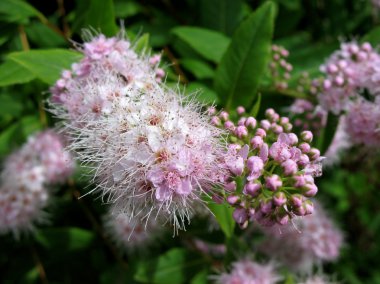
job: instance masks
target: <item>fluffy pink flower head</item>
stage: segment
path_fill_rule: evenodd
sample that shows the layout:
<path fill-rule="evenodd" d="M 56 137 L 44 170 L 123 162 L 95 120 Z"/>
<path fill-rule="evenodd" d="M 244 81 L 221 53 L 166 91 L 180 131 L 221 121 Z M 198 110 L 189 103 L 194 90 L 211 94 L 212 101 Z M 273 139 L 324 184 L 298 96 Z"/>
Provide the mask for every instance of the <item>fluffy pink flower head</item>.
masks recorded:
<path fill-rule="evenodd" d="M 321 176 L 321 159 L 318 150 L 310 147 L 309 143 L 313 137 L 310 131 L 304 131 L 299 137 L 291 132 L 292 126 L 287 117 L 282 117 L 272 109 L 267 109 L 265 118 L 247 129 L 247 135 L 241 136 L 235 131 L 236 125 L 230 120 L 231 125 L 227 129 L 230 134 L 229 138 L 231 142 L 220 166 L 229 170 L 229 175 L 224 179 L 227 186 L 237 178 L 242 185 L 241 189 L 237 188 L 233 191 L 225 190 L 226 201 L 235 208 L 233 215 L 234 219 L 242 228 L 246 228 L 249 222 L 255 220 L 266 226 L 270 226 L 276 223 L 285 224 L 293 217 L 297 215 L 306 215 L 312 213 L 312 202 L 306 198 L 316 194 L 318 189 L 314 183 L 313 176 Z M 293 203 L 293 196 L 301 196 L 300 204 Z M 242 113 L 239 118 L 239 122 L 248 120 Z M 224 116 L 229 117 L 228 113 L 224 112 Z M 307 149 L 307 153 L 301 153 Z M 281 127 L 281 131 L 276 130 Z"/>
<path fill-rule="evenodd" d="M 231 273 L 224 273 L 216 277 L 216 283 L 223 284 L 272 284 L 277 283 L 283 278 L 275 271 L 275 267 L 272 263 L 265 264 L 261 264 L 252 261 L 248 259 L 242 259 L 232 263 Z"/>
<path fill-rule="evenodd" d="M 117 38 L 102 40 L 95 38 L 88 45 L 101 45 L 88 52 L 96 54 L 95 59 L 87 54 L 88 44 L 84 49 L 85 57 L 78 65 L 89 64 L 89 71 L 83 76 L 73 75 L 64 89 L 66 100 L 61 99 L 58 103 L 53 99 L 51 104 L 54 113 L 60 118 L 64 120 L 65 130 L 71 141 L 70 147 L 81 162 L 93 168 L 99 191 L 120 211 L 133 218 L 143 220 L 160 215 L 162 222 L 170 221 L 175 229 L 184 227 L 192 213 L 192 203 L 200 201 L 201 194 L 211 191 L 214 185 L 224 182 L 226 169 L 219 169 L 218 164 L 224 145 L 220 138 L 223 131 L 212 124 L 208 113 L 202 113 L 200 105 L 181 96 L 177 90 L 170 89 L 156 81 L 155 67 L 152 63 L 157 64 L 158 58 L 149 59 L 137 54 L 127 40 Z"/>
<path fill-rule="evenodd" d="M 260 249 L 270 256 L 279 260 L 291 268 L 296 271 L 308 272 L 311 271 L 313 265 L 321 262 L 334 261 L 339 257 L 340 250 L 343 244 L 343 233 L 336 227 L 323 209 L 318 203 L 314 203 L 315 208 L 315 212 L 311 215 L 305 217 L 294 219 L 294 224 L 280 227 L 264 228 L 264 233 L 269 239 L 262 244 Z"/>
<path fill-rule="evenodd" d="M 46 213 L 42 210 L 46 207 L 50 195 L 47 187 L 52 184 L 65 179 L 73 172 L 73 164 L 70 154 L 64 150 L 64 146 L 61 137 L 52 131 L 49 130 L 30 137 L 27 143 L 23 145 L 20 149 L 12 154 L 4 163 L 3 170 L 1 174 L 0 197 L 0 233 L 12 232 L 17 237 L 21 231 L 29 231 L 34 228 L 34 224 L 46 220 Z"/>

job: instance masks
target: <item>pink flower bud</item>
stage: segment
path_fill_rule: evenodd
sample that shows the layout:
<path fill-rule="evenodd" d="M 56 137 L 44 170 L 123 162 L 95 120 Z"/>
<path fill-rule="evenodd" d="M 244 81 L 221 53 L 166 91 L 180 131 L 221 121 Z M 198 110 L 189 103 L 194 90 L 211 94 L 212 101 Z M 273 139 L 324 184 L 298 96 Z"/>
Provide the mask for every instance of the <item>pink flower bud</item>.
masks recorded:
<path fill-rule="evenodd" d="M 313 135 L 311 131 L 303 131 L 300 136 L 302 140 L 306 142 L 311 143 L 313 138 Z"/>
<path fill-rule="evenodd" d="M 313 213 L 314 211 L 314 206 L 312 202 L 313 201 L 307 200 L 303 203 L 302 207 L 305 209 L 305 215 L 308 215 Z"/>
<path fill-rule="evenodd" d="M 250 116 L 250 118 L 249 116 L 245 122 L 245 124 L 248 128 L 249 127 L 253 129 L 256 127 L 257 123 L 256 119 L 255 118 Z"/>
<path fill-rule="evenodd" d="M 227 191 L 232 192 L 236 191 L 237 185 L 235 181 L 231 181 L 233 182 L 230 182 L 224 185 L 225 190 Z"/>
<path fill-rule="evenodd" d="M 213 107 L 209 107 L 207 110 L 208 115 L 214 115 L 216 112 L 216 108 L 212 106 Z"/>
<path fill-rule="evenodd" d="M 260 128 L 259 127 L 256 131 L 255 135 L 265 138 L 266 136 L 266 131 L 264 129 Z"/>
<path fill-rule="evenodd" d="M 271 213 L 273 211 L 272 206 L 273 208 L 273 204 L 272 201 L 268 199 L 269 200 L 262 201 L 260 205 L 260 211 L 265 214 Z"/>
<path fill-rule="evenodd" d="M 320 151 L 316 148 L 311 148 L 310 153 L 309 151 L 309 156 L 311 160 L 317 160 L 320 156 Z"/>
<path fill-rule="evenodd" d="M 248 135 L 248 131 L 246 127 L 244 126 L 238 126 L 235 130 L 235 135 L 239 137 L 239 138 L 246 137 Z"/>
<path fill-rule="evenodd" d="M 246 117 L 241 117 L 238 122 L 239 127 L 240 126 L 244 126 L 247 119 Z"/>
<path fill-rule="evenodd" d="M 294 175 L 298 170 L 298 167 L 296 162 L 293 160 L 289 159 L 285 161 L 281 164 L 282 168 L 283 166 L 284 174 L 288 176 L 290 175 Z"/>
<path fill-rule="evenodd" d="M 315 196 L 318 191 L 318 187 L 313 183 L 312 184 L 308 184 L 304 185 L 304 195 L 308 197 L 312 197 Z"/>
<path fill-rule="evenodd" d="M 266 187 L 271 190 L 274 191 L 275 191 L 282 186 L 282 181 L 280 177 L 278 175 L 274 174 L 265 178 L 266 183 Z"/>
<path fill-rule="evenodd" d="M 296 134 L 292 133 L 288 133 L 288 137 L 289 139 L 290 145 L 294 145 L 298 143 L 298 138 Z"/>
<path fill-rule="evenodd" d="M 287 201 L 286 195 L 282 192 L 277 192 L 273 197 L 273 201 L 274 205 L 279 207 L 284 205 Z"/>
<path fill-rule="evenodd" d="M 247 224 L 248 218 L 248 214 L 246 209 L 244 208 L 236 208 L 233 213 L 233 217 L 236 222 L 237 223 L 243 228 L 245 228 L 248 223 Z"/>
<path fill-rule="evenodd" d="M 262 159 L 260 157 L 256 156 L 252 156 L 248 158 L 247 163 L 247 167 L 249 170 L 251 179 L 256 179 L 261 175 L 264 168 L 264 164 Z M 248 180 L 250 180 L 249 178 Z"/>
<path fill-rule="evenodd" d="M 227 201 L 230 205 L 234 205 L 235 204 L 239 201 L 239 197 L 235 195 L 231 195 L 227 197 Z"/>
<path fill-rule="evenodd" d="M 235 129 L 235 126 L 233 122 L 231 121 L 227 121 L 224 123 L 224 127 L 229 130 L 232 131 Z"/>
<path fill-rule="evenodd" d="M 260 123 L 260 125 L 263 129 L 267 131 L 268 130 L 269 130 L 271 125 L 269 121 L 267 120 L 262 120 Z"/>
<path fill-rule="evenodd" d="M 280 124 L 285 124 L 289 123 L 289 118 L 287 117 L 281 117 L 280 120 Z"/>
<path fill-rule="evenodd" d="M 305 142 L 301 143 L 298 147 L 302 152 L 303 153 L 307 153 L 309 152 L 311 148 L 309 144 Z"/>
<path fill-rule="evenodd" d="M 325 90 L 329 90 L 331 88 L 332 84 L 330 80 L 326 79 L 325 79 L 323 83 L 323 87 Z"/>
<path fill-rule="evenodd" d="M 290 199 L 290 203 L 295 207 L 297 207 L 297 208 L 302 206 L 302 204 L 304 197 L 302 195 L 298 194 L 293 194 Z"/>
<path fill-rule="evenodd" d="M 260 136 L 255 136 L 251 139 L 250 143 L 253 149 L 256 149 L 261 148 L 261 147 L 263 144 L 264 143 L 262 137 Z"/>
<path fill-rule="evenodd" d="M 227 121 L 229 117 L 229 116 L 228 112 L 224 111 L 222 111 L 219 115 L 219 116 L 222 120 Z"/>
<path fill-rule="evenodd" d="M 278 224 L 283 226 L 287 224 L 288 224 L 289 220 L 289 215 L 285 214 L 287 215 L 281 216 L 282 215 L 276 216 L 276 220 Z"/>
<path fill-rule="evenodd" d="M 261 188 L 261 184 L 260 183 L 248 182 L 244 187 L 243 192 L 245 195 L 249 195 L 253 197 L 256 197 L 259 193 Z"/>
<path fill-rule="evenodd" d="M 302 154 L 299 159 L 297 163 L 301 166 L 305 167 L 306 166 L 310 163 L 310 159 L 309 158 L 306 154 Z"/>
<path fill-rule="evenodd" d="M 245 112 L 245 108 L 242 106 L 238 106 L 236 110 L 239 115 L 241 115 Z"/>
<path fill-rule="evenodd" d="M 215 125 L 216 126 L 220 126 L 221 122 L 219 118 L 220 117 L 214 116 L 211 118 L 211 124 Z"/>

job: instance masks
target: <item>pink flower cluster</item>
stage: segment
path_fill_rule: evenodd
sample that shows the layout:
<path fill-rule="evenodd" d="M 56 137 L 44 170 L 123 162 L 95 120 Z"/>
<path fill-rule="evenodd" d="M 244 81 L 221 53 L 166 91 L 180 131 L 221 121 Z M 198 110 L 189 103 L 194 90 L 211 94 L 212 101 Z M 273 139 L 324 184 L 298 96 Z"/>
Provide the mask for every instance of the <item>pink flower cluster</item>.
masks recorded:
<path fill-rule="evenodd" d="M 310 131 L 303 131 L 299 137 L 291 131 L 293 126 L 287 117 L 281 117 L 272 109 L 266 110 L 266 119 L 259 121 L 252 117 L 244 115 L 244 109 L 240 107 L 236 110 L 240 117 L 237 125 L 231 121 L 227 112 L 222 112 L 211 119 L 214 124 L 229 131 L 231 143 L 221 165 L 230 171 L 231 177 L 226 179 L 225 186 L 226 201 L 235 208 L 233 215 L 236 222 L 244 229 L 248 224 L 249 220 L 257 220 L 261 225 L 270 226 L 276 224 L 287 224 L 290 219 L 295 216 L 304 216 L 313 213 L 313 203 L 306 198 L 316 195 L 318 189 L 314 182 L 314 176 L 321 176 L 321 159 L 319 150 L 310 146 L 313 136 Z"/>
<path fill-rule="evenodd" d="M 131 218 L 139 218 L 143 220 L 160 215 L 163 222 L 170 221 L 177 228 L 183 228 L 185 223 L 192 215 L 192 203 L 200 201 L 200 195 L 212 189 L 224 176 L 218 168 L 218 159 L 224 148 L 219 136 L 223 131 L 210 124 L 208 115 L 200 113 L 200 106 L 192 101 L 188 101 L 176 91 L 169 89 L 156 80 L 156 65 L 159 58 L 153 57 L 148 60 L 135 52 L 129 42 L 123 39 L 112 38 L 108 39 L 101 35 L 84 45 L 83 52 L 85 57 L 79 64 L 80 68 L 74 65 L 75 76 L 71 76 L 64 85 L 63 91 L 58 94 L 54 92 L 51 104 L 53 112 L 60 118 L 64 120 L 65 130 L 71 141 L 70 147 L 77 155 L 79 160 L 93 168 L 99 189 L 109 202 L 114 203 L 115 214 L 125 213 Z M 87 70 L 79 75 L 78 70 Z"/>
<path fill-rule="evenodd" d="M 65 180 L 72 172 L 74 167 L 70 154 L 65 151 L 61 137 L 52 131 L 48 130 L 40 133 L 29 138 L 28 142 L 20 149 L 12 154 L 4 163 L 3 170 L 1 174 L 0 195 L 0 232 L 4 233 L 11 232 L 17 236 L 22 231 L 27 231 L 33 229 L 34 223 L 43 221 L 45 214 L 42 209 L 47 205 L 49 197 L 49 192 L 46 186 Z"/>
<path fill-rule="evenodd" d="M 301 218 L 294 219 L 294 224 L 290 224 L 286 226 L 279 227 L 263 228 L 264 232 L 267 237 L 266 241 L 261 244 L 260 249 L 268 255 L 281 261 L 285 265 L 296 271 L 305 272 L 310 272 L 314 264 L 318 264 L 321 262 L 332 261 L 338 259 L 343 242 L 343 233 L 336 227 L 323 209 L 318 203 L 314 203 L 315 207 L 314 214 Z"/>
<path fill-rule="evenodd" d="M 365 90 L 372 96 L 376 96 L 379 94 L 380 72 L 380 56 L 372 47 L 369 43 L 364 43 L 360 45 L 355 42 L 350 42 L 341 44 L 341 49 L 332 54 L 325 64 L 321 67 L 321 71 L 326 74 L 326 78 L 323 83 L 322 92 L 319 97 L 320 103 L 324 108 L 336 114 L 350 108 L 350 101 L 355 100 L 360 97 L 361 92 Z"/>
<path fill-rule="evenodd" d="M 274 81 L 275 87 L 279 89 L 287 89 L 288 85 L 287 81 L 289 80 L 291 76 L 290 72 L 292 71 L 293 67 L 290 63 L 286 60 L 289 55 L 289 51 L 284 48 L 284 47 L 276 45 L 272 45 L 272 59 L 269 65 L 269 68 L 271 76 Z"/>
<path fill-rule="evenodd" d="M 368 43 L 359 44 L 354 41 L 349 43 L 343 43 L 340 50 L 333 53 L 326 63 L 321 69 L 326 75 L 321 93 L 319 97 L 320 103 L 324 108 L 336 114 L 347 112 L 346 131 L 350 137 L 351 141 L 357 144 L 363 144 L 372 147 L 380 143 L 380 121 L 379 117 L 380 99 L 380 54 Z"/>
<path fill-rule="evenodd" d="M 223 273 L 217 277 L 216 283 L 223 284 L 271 284 L 278 283 L 283 278 L 275 271 L 275 267 L 272 263 L 264 264 L 260 264 L 252 261 L 248 259 L 242 259 L 232 263 L 232 269 L 230 273 Z"/>

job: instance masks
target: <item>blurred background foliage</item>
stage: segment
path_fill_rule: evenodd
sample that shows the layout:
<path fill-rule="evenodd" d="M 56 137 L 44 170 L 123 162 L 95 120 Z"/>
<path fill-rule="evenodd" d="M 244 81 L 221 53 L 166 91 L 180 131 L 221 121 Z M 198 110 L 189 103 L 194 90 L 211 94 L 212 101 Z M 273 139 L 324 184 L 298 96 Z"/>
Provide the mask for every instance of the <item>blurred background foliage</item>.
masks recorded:
<path fill-rule="evenodd" d="M 130 40 L 138 42 L 142 49 L 149 46 L 156 52 L 162 52 L 168 84 L 174 86 L 179 85 L 187 93 L 202 90 L 197 98 L 206 103 L 215 102 L 222 106 L 228 105 L 228 98 L 223 95 L 223 87 L 218 80 L 218 69 L 230 44 L 242 49 L 246 43 L 234 40 L 236 29 L 264 0 L 140 0 L 68 0 L 44 1 L 0 0 L 0 160 L 25 141 L 29 134 L 53 124 L 55 120 L 44 110 L 49 86 L 55 82 L 63 68 L 67 68 L 79 57 L 73 47 L 73 41 L 81 42 L 81 29 L 90 27 L 109 36 L 115 35 L 123 26 Z M 99 199 L 95 200 L 90 196 L 77 200 L 90 189 L 80 170 L 67 184 L 55 189 L 56 195 L 50 207 L 51 223 L 39 228 L 36 233 L 24 236 L 17 242 L 10 236 L 0 236 L 0 283 L 207 283 L 207 275 L 214 273 L 210 268 L 211 258 L 193 251 L 187 244 L 192 235 L 215 243 L 224 241 L 223 233 L 216 231 L 212 233 L 204 232 L 205 220 L 195 220 L 187 231 L 174 238 L 169 233 L 158 240 L 155 246 L 137 255 L 123 256 L 107 239 L 100 225 L 104 207 Z M 380 224 L 379 159 L 364 160 L 359 148 L 353 156 L 345 156 L 342 165 L 327 170 L 319 181 L 320 191 L 319 196 L 346 235 L 346 245 L 339 261 L 327 266 L 324 270 L 347 283 L 380 283 L 379 256 Z M 289 62 L 294 66 L 293 77 L 295 81 L 304 71 L 318 77 L 320 64 L 339 46 L 339 40 L 366 40 L 376 45 L 380 42 L 379 18 L 368 0 L 277 0 L 273 42 L 285 46 L 290 52 Z M 265 85 L 264 79 L 253 86 L 261 92 L 261 110 L 270 106 L 280 111 L 294 100 L 289 94 L 262 91 L 258 85 Z M 238 80 L 246 80 L 256 72 L 266 61 L 257 57 L 247 58 L 247 72 Z M 240 94 L 238 98 L 245 102 L 254 103 L 257 99 Z M 232 254 L 245 249 L 245 245 L 236 241 Z M 261 30 L 256 37 L 257 42 L 265 32 Z M 250 29 L 246 28 L 238 36 L 242 36 Z M 221 267 L 223 259 L 216 261 Z M 239 229 L 235 228 L 235 233 L 239 235 Z M 234 230 L 227 227 L 224 231 Z"/>

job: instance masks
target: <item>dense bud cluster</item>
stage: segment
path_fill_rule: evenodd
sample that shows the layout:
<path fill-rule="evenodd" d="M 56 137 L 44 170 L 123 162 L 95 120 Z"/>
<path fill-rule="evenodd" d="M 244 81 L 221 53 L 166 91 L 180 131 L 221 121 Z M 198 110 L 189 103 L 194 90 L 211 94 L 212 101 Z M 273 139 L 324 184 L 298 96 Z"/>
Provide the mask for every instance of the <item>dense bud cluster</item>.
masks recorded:
<path fill-rule="evenodd" d="M 267 237 L 261 246 L 261 250 L 270 256 L 276 258 L 294 270 L 304 272 L 310 272 L 314 264 L 318 264 L 323 262 L 336 260 L 339 256 L 343 241 L 343 237 L 342 233 L 334 224 L 323 209 L 318 203 L 314 203 L 315 207 L 314 213 L 310 216 L 294 219 L 294 224 L 279 227 L 263 228 L 264 232 Z"/>
<path fill-rule="evenodd" d="M 127 40 L 115 38 L 106 39 L 101 35 L 84 44 L 83 51 L 84 59 L 70 71 L 65 71 L 62 76 L 67 78 L 59 92 L 53 87 L 52 109 L 57 116 L 64 120 L 65 130 L 69 135 L 71 142 L 70 148 L 76 153 L 80 161 L 92 167 L 99 189 L 114 205 L 114 214 L 125 213 L 131 218 L 145 219 L 159 215 L 164 223 L 168 220 L 177 228 L 183 228 L 185 221 L 190 219 L 193 201 L 200 202 L 200 195 L 211 190 L 214 185 L 223 182 L 224 174 L 218 167 L 218 158 L 224 149 L 220 136 L 223 131 L 210 124 L 208 115 L 200 113 L 200 106 L 192 101 L 188 101 L 176 92 L 165 87 L 156 80 L 156 67 L 158 58 L 148 59 L 137 54 Z M 67 72 L 75 75 L 65 76 Z"/>
<path fill-rule="evenodd" d="M 34 223 L 44 221 L 45 214 L 42 209 L 47 205 L 50 193 L 47 186 L 64 180 L 72 173 L 73 167 L 73 163 L 70 154 L 65 151 L 61 137 L 56 134 L 52 131 L 45 131 L 31 137 L 25 145 L 6 159 L 3 166 L 3 170 L 1 174 L 0 195 L 0 232 L 12 232 L 17 236 L 20 231 L 27 231 L 33 229 Z"/>
<path fill-rule="evenodd" d="M 230 171 L 231 176 L 225 183 L 226 201 L 235 208 L 233 216 L 237 223 L 244 229 L 248 224 L 249 220 L 257 220 L 261 225 L 270 226 L 277 223 L 284 225 L 295 215 L 304 216 L 313 213 L 313 203 L 307 198 L 313 196 L 317 193 L 318 189 L 314 182 L 314 176 L 321 176 L 321 159 L 319 150 L 310 146 L 313 136 L 310 131 L 303 131 L 299 137 L 291 131 L 293 126 L 287 117 L 281 117 L 272 109 L 266 110 L 266 119 L 259 121 L 252 117 L 244 115 L 243 107 L 239 107 L 237 111 L 240 117 L 237 125 L 231 121 L 227 112 L 222 112 L 211 119 L 214 124 L 229 131 L 231 143 L 221 165 Z"/>
<path fill-rule="evenodd" d="M 248 284 L 254 283 L 267 284 L 274 284 L 279 282 L 283 278 L 275 271 L 275 267 L 272 263 L 264 264 L 260 264 L 252 261 L 248 259 L 242 259 L 232 263 L 232 270 L 228 273 L 222 273 L 217 279 L 216 283 L 221 284 L 233 284 L 237 283 Z"/>
<path fill-rule="evenodd" d="M 291 76 L 291 71 L 293 70 L 293 66 L 286 60 L 289 55 L 289 51 L 284 48 L 284 47 L 276 45 L 272 45 L 272 57 L 269 66 L 270 73 L 272 78 L 274 82 L 275 87 L 279 89 L 288 89 L 288 82 Z"/>

